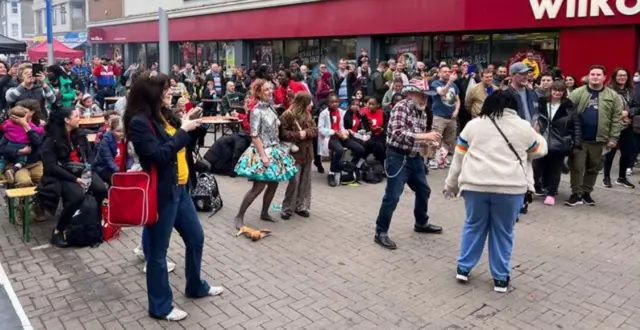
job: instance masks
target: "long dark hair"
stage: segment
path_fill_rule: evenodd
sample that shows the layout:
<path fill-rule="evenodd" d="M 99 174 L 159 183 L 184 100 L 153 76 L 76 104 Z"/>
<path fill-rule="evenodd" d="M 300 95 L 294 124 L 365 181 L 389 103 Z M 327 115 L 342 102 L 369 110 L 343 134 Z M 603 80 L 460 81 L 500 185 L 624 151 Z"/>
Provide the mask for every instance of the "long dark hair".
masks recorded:
<path fill-rule="evenodd" d="M 620 90 L 620 89 L 616 80 L 616 77 L 619 71 L 623 71 L 625 72 L 627 76 L 627 80 L 622 89 L 634 91 L 632 90 L 634 90 L 632 77 L 627 69 L 620 67 L 616 67 L 612 72 L 611 77 L 609 83 L 609 87 L 617 91 Z"/>
<path fill-rule="evenodd" d="M 45 127 L 45 130 L 48 136 L 52 138 L 56 141 L 61 141 L 59 140 L 67 141 L 66 136 L 66 124 L 65 119 L 69 118 L 72 115 L 73 111 L 78 111 L 74 108 L 68 107 L 61 107 L 55 111 L 50 114 L 49 119 Z M 80 129 L 75 129 L 69 133 L 71 133 L 71 141 L 75 144 L 77 144 L 78 140 L 77 138 L 81 131 Z"/>
<path fill-rule="evenodd" d="M 482 107 L 480 115 L 484 117 L 488 117 L 493 119 L 497 119 L 502 117 L 505 108 L 517 109 L 518 105 L 517 101 L 514 96 L 510 93 L 506 91 L 497 90 L 499 91 L 494 91 L 491 95 L 487 97 Z"/>
<path fill-rule="evenodd" d="M 146 71 L 133 81 L 131 88 L 127 97 L 127 103 L 123 119 L 125 135 L 127 134 L 130 122 L 135 115 L 142 115 L 151 120 L 161 123 L 163 117 L 167 118 L 162 111 L 166 112 L 163 105 L 164 91 L 170 87 L 170 79 L 166 74 L 160 73 L 153 75 L 150 71 Z"/>

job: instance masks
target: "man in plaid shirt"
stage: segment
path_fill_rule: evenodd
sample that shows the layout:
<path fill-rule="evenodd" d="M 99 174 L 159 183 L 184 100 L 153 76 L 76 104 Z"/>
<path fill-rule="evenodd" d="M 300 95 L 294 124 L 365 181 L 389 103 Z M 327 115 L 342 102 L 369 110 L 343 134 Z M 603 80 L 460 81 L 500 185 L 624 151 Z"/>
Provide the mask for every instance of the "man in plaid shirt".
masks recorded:
<path fill-rule="evenodd" d="M 431 190 L 427 182 L 423 158 L 420 154 L 422 147 L 429 142 L 439 142 L 442 136 L 436 132 L 427 132 L 427 95 L 428 85 L 423 79 L 415 79 L 403 88 L 403 94 L 408 98 L 393 106 L 387 130 L 387 156 L 385 167 L 387 178 L 385 193 L 376 223 L 376 232 L 374 241 L 383 247 L 392 250 L 397 248 L 396 244 L 389 238 L 388 233 L 391 219 L 406 184 L 415 192 L 415 201 L 414 212 L 415 220 L 414 231 L 420 233 L 442 233 L 442 227 L 429 224 L 428 209 L 428 200 L 430 196 Z"/>
<path fill-rule="evenodd" d="M 88 66 L 83 64 L 81 58 L 76 58 L 74 61 L 74 65 L 71 70 L 77 75 L 79 83 L 79 87 L 82 94 L 86 94 L 90 85 L 91 79 L 91 74 L 92 74 L 91 70 Z"/>

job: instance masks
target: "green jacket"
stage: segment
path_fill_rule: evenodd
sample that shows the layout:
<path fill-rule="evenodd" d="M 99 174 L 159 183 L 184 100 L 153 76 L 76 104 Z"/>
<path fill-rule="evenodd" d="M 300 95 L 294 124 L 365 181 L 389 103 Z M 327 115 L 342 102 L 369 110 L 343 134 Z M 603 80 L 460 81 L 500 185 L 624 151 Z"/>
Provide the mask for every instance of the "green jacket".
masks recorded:
<path fill-rule="evenodd" d="M 600 94 L 598 101 L 598 128 L 596 138 L 596 142 L 602 142 L 606 143 L 611 142 L 617 143 L 621 131 L 623 127 L 622 117 L 622 113 L 624 106 L 620 97 L 615 91 L 605 86 L 603 90 Z M 583 86 L 576 89 L 571 93 L 570 98 L 574 103 L 574 107 L 576 114 L 580 115 L 585 111 L 591 96 L 587 86 Z"/>

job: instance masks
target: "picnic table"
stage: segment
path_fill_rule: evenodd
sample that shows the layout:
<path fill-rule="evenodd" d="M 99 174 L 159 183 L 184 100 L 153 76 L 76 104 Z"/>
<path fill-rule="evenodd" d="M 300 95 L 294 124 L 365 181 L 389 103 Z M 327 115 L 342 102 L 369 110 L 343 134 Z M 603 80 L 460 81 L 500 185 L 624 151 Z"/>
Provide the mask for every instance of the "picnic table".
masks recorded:
<path fill-rule="evenodd" d="M 103 116 L 97 116 L 93 117 L 84 117 L 80 119 L 79 125 L 82 126 L 98 126 L 102 125 L 106 122 L 105 121 Z"/>

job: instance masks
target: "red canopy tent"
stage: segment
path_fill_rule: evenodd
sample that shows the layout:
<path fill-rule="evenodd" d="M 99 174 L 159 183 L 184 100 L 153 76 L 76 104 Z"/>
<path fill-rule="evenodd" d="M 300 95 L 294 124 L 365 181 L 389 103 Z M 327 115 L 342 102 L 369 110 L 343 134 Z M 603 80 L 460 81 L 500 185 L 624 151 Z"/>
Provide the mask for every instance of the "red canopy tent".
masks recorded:
<path fill-rule="evenodd" d="M 83 58 L 85 52 L 81 50 L 73 50 L 57 40 L 53 38 L 54 58 L 57 59 L 68 59 Z M 47 58 L 47 42 L 43 42 L 27 50 L 29 58 L 33 61 L 36 61 L 41 58 Z"/>

